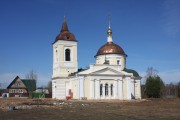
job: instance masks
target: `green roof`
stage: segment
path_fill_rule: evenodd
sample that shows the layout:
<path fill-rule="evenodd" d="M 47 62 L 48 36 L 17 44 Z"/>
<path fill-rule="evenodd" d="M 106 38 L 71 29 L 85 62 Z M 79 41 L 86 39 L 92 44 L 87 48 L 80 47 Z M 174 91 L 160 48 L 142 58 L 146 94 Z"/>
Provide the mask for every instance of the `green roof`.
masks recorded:
<path fill-rule="evenodd" d="M 16 78 L 11 82 L 7 88 L 7 89 L 11 88 L 11 86 L 15 83 L 17 79 L 19 79 L 21 80 L 26 87 L 28 91 L 32 91 L 36 90 L 36 80 L 32 79 L 20 79 L 18 75 L 17 77 L 16 75 Z"/>
<path fill-rule="evenodd" d="M 28 79 L 21 79 L 21 80 L 29 91 L 33 91 L 36 90 L 36 80 Z"/>
<path fill-rule="evenodd" d="M 135 70 L 123 68 L 125 69 L 123 71 L 130 73 L 133 73 L 133 76 L 137 77 L 141 77 L 139 75 Z"/>

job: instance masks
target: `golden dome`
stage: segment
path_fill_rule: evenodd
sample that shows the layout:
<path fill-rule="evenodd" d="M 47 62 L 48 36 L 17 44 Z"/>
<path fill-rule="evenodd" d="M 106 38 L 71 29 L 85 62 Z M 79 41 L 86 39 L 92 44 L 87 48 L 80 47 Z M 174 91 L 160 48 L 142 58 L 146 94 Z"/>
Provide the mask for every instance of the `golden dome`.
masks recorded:
<path fill-rule="evenodd" d="M 100 48 L 97 53 L 96 56 L 100 55 L 113 54 L 126 55 L 127 56 L 122 48 L 118 45 L 112 42 L 108 42 Z"/>

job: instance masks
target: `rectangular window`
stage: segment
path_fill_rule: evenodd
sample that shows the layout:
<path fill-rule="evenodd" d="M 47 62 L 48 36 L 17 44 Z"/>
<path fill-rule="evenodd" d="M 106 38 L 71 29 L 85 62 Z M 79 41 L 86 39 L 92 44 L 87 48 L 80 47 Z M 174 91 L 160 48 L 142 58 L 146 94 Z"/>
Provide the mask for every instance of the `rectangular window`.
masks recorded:
<path fill-rule="evenodd" d="M 103 86 L 103 84 L 100 84 L 100 96 L 104 95 L 103 94 L 103 90 L 102 92 Z"/>
<path fill-rule="evenodd" d="M 111 96 L 113 96 L 113 84 L 111 84 Z"/>
<path fill-rule="evenodd" d="M 21 89 L 19 89 L 19 93 L 23 93 L 23 90 Z"/>
<path fill-rule="evenodd" d="M 16 93 L 16 91 L 17 90 L 13 89 L 12 88 L 11 93 Z"/>
<path fill-rule="evenodd" d="M 105 84 L 105 96 L 108 96 L 108 84 Z"/>

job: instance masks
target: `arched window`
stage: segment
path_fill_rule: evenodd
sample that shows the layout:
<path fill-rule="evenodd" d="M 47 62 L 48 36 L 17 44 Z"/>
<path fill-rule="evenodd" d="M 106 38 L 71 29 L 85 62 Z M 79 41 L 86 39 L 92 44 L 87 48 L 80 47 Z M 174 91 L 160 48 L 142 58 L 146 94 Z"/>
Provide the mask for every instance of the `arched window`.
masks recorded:
<path fill-rule="evenodd" d="M 118 59 L 117 61 L 117 65 L 120 65 L 120 61 Z"/>
<path fill-rule="evenodd" d="M 103 84 L 100 84 L 100 96 L 104 95 L 103 94 Z"/>
<path fill-rule="evenodd" d="M 108 96 L 108 84 L 106 82 L 105 87 L 105 96 Z"/>
<path fill-rule="evenodd" d="M 111 89 L 111 97 L 113 94 L 113 85 L 112 83 L 110 87 Z"/>
<path fill-rule="evenodd" d="M 65 52 L 65 61 L 70 61 L 70 51 L 71 53 L 70 49 L 66 49 Z"/>

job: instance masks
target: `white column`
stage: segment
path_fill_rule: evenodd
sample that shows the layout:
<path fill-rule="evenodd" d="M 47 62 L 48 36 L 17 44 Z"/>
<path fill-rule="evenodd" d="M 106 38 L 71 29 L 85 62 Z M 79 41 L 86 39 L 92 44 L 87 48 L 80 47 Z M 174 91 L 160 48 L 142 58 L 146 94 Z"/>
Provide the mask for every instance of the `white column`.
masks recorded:
<path fill-rule="evenodd" d="M 140 80 L 136 80 L 135 83 L 136 81 L 135 86 L 135 98 L 137 99 L 141 99 L 141 87 Z"/>
<path fill-rule="evenodd" d="M 54 80 L 52 80 L 52 98 L 56 98 L 55 92 L 56 94 L 56 87 L 55 89 L 56 85 L 56 81 Z"/>
<path fill-rule="evenodd" d="M 89 81 L 91 82 L 90 90 L 91 94 L 91 98 L 94 99 L 94 80 Z"/>
<path fill-rule="evenodd" d="M 127 99 L 130 100 L 131 98 L 131 79 L 129 78 L 127 78 Z"/>
<path fill-rule="evenodd" d="M 138 99 L 139 94 L 138 93 L 138 83 L 136 81 L 135 86 L 135 99 Z"/>
<path fill-rule="evenodd" d="M 100 80 L 98 80 L 100 79 L 96 80 L 96 93 L 95 91 L 96 95 L 96 99 L 100 99 Z"/>
<path fill-rule="evenodd" d="M 108 84 L 108 94 L 107 98 L 110 99 L 111 97 L 111 84 Z"/>
<path fill-rule="evenodd" d="M 69 96 L 69 81 L 67 82 L 65 82 L 65 93 L 66 91 L 65 95 L 68 96 Z"/>
<path fill-rule="evenodd" d="M 83 96 L 84 98 L 84 77 L 78 77 L 79 83 L 79 98 L 80 100 Z"/>
<path fill-rule="evenodd" d="M 134 85 L 135 87 L 134 79 L 131 79 L 131 93 L 135 99 L 135 90 L 133 89 L 135 89 Z"/>
<path fill-rule="evenodd" d="M 118 94 L 117 96 L 118 85 L 118 81 L 116 80 L 114 80 L 114 85 L 113 90 L 114 94 L 113 92 L 114 98 L 115 99 L 117 99 Z"/>
<path fill-rule="evenodd" d="M 105 84 L 102 84 L 102 94 L 101 98 L 104 99 L 105 99 Z"/>
<path fill-rule="evenodd" d="M 123 99 L 123 84 L 122 80 L 119 80 L 119 99 Z"/>
<path fill-rule="evenodd" d="M 139 90 L 139 97 L 141 100 L 141 82 L 142 81 L 138 80 Z"/>

